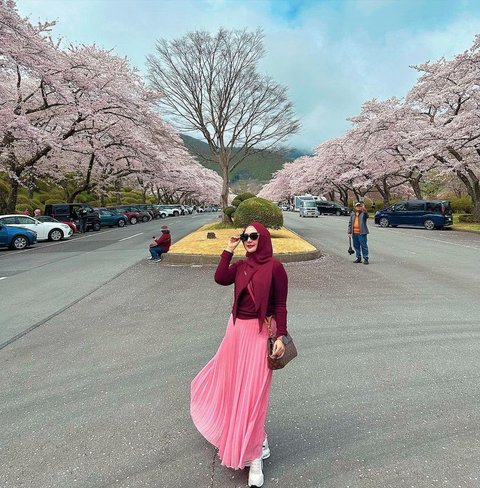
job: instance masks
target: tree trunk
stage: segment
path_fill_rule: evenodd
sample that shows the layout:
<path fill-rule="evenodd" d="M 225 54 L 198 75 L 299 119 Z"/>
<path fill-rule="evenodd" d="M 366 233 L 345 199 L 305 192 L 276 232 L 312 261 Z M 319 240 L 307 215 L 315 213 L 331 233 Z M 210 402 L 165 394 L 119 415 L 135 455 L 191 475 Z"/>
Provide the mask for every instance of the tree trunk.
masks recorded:
<path fill-rule="evenodd" d="M 221 200 L 222 212 L 228 206 L 229 186 L 229 168 L 228 164 L 224 164 L 220 163 L 223 175 L 223 179 L 221 196 Z M 232 219 L 223 213 L 223 223 L 232 223 Z"/>
<path fill-rule="evenodd" d="M 420 186 L 420 177 L 416 177 L 418 178 L 410 178 L 409 181 L 410 185 L 411 185 L 416 197 L 419 201 L 423 199 L 423 193 Z"/>
<path fill-rule="evenodd" d="M 19 185 L 18 180 L 14 178 L 10 178 L 10 191 L 8 195 L 7 205 L 6 212 L 10 214 L 15 214 L 16 212 L 16 206 L 17 202 Z"/>

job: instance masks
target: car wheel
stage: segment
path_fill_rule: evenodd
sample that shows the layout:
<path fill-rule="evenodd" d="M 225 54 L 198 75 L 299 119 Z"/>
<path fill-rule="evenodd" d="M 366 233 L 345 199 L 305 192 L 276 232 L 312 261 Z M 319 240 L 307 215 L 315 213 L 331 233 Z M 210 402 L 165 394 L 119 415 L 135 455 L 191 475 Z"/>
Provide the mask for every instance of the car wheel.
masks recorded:
<path fill-rule="evenodd" d="M 162 214 L 156 214 L 155 217 L 155 219 L 159 219 L 162 218 L 161 215 Z"/>
<path fill-rule="evenodd" d="M 126 223 L 125 219 L 120 219 L 118 222 L 118 227 L 123 227 L 127 224 Z"/>
<path fill-rule="evenodd" d="M 161 213 L 160 216 L 161 219 L 165 219 L 167 216 L 167 214 L 165 213 Z"/>
<path fill-rule="evenodd" d="M 149 219 L 146 215 L 142 217 L 142 220 L 144 223 L 149 221 Z"/>
<path fill-rule="evenodd" d="M 48 239 L 51 241 L 60 241 L 64 236 L 63 232 L 59 229 L 52 229 L 48 235 Z"/>
<path fill-rule="evenodd" d="M 131 217 L 130 220 L 130 224 L 135 225 L 137 222 L 137 218 L 135 217 Z"/>
<path fill-rule="evenodd" d="M 95 231 L 100 231 L 101 229 L 101 224 L 99 222 L 95 222 L 92 226 L 92 229 Z"/>
<path fill-rule="evenodd" d="M 384 217 L 383 217 L 379 220 L 379 225 L 384 228 L 387 228 L 390 224 L 388 218 Z"/>
<path fill-rule="evenodd" d="M 16 250 L 20 250 L 24 249 L 28 246 L 29 242 L 27 238 L 23 236 L 15 236 L 12 240 L 10 246 L 10 248 Z"/>
<path fill-rule="evenodd" d="M 336 212 L 336 216 L 340 216 L 341 214 L 340 210 L 337 210 Z"/>
<path fill-rule="evenodd" d="M 179 216 L 179 212 L 178 211 L 174 211 L 173 214 L 174 217 L 178 217 Z"/>
<path fill-rule="evenodd" d="M 432 220 L 428 219 L 424 221 L 424 225 L 425 229 L 429 230 L 433 230 L 435 228 L 435 224 Z"/>

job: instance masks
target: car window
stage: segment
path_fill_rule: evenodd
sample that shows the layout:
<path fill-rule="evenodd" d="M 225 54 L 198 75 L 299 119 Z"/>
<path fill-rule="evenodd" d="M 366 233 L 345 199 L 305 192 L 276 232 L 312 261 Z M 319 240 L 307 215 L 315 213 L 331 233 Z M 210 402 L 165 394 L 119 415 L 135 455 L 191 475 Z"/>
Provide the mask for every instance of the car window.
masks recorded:
<path fill-rule="evenodd" d="M 442 204 L 439 202 L 426 202 L 426 210 L 432 212 L 438 213 L 442 213 Z"/>
<path fill-rule="evenodd" d="M 0 220 L 1 223 L 6 225 L 10 224 L 14 224 L 18 223 L 16 217 L 2 217 Z"/>
<path fill-rule="evenodd" d="M 425 203 L 423 202 L 408 202 L 407 205 L 407 210 L 410 211 L 423 211 L 425 208 Z"/>
<path fill-rule="evenodd" d="M 391 208 L 395 211 L 405 211 L 406 209 L 406 202 L 401 202 L 396 204 Z"/>
<path fill-rule="evenodd" d="M 35 224 L 35 221 L 32 219 L 26 216 L 17 216 L 16 219 L 16 223 L 21 224 L 31 224 L 29 225 Z"/>
<path fill-rule="evenodd" d="M 68 205 L 54 205 L 52 209 L 54 214 L 64 214 L 69 215 L 70 213 L 70 209 Z"/>

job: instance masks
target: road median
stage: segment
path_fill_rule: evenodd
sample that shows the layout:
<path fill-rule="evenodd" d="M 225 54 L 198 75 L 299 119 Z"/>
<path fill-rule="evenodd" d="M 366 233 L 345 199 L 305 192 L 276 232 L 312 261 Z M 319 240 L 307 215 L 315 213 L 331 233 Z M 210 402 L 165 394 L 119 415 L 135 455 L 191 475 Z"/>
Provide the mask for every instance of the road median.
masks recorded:
<path fill-rule="evenodd" d="M 163 262 L 170 264 L 217 264 L 221 253 L 225 249 L 229 236 L 240 234 L 243 229 L 212 229 L 212 224 L 207 224 L 186 236 L 171 247 L 170 252 L 161 257 Z M 282 262 L 290 262 L 305 261 L 319 258 L 321 254 L 317 248 L 289 229 L 283 227 L 277 230 L 270 230 L 275 258 Z M 244 258 L 244 252 L 237 252 L 233 260 Z"/>

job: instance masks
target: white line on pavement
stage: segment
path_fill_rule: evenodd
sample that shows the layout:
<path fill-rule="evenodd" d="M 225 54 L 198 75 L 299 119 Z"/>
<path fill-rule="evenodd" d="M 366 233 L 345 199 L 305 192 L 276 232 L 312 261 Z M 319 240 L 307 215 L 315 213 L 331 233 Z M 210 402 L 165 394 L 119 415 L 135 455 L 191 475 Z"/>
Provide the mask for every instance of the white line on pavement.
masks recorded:
<path fill-rule="evenodd" d="M 95 237 L 93 236 L 97 235 L 101 235 L 107 233 L 113 232 L 118 229 L 113 229 L 106 231 L 98 231 L 94 234 L 89 235 L 85 236 L 71 238 L 69 239 L 56 242 L 40 247 L 30 247 L 30 248 L 14 252 L 14 255 L 17 255 L 21 253 L 32 251 L 49 247 L 57 245 L 70 243 L 75 242 L 82 239 Z M 0 258 L 11 256 L 13 255 L 11 253 L 0 256 Z"/>
<path fill-rule="evenodd" d="M 457 242 L 452 242 L 439 239 L 432 238 L 416 235 L 415 237 L 423 239 L 442 243 L 470 249 L 480 249 L 480 247 L 467 245 L 465 244 L 461 244 Z"/>
<path fill-rule="evenodd" d="M 1 280 L 7 279 L 7 277 L 0 277 L 0 281 Z"/>
<path fill-rule="evenodd" d="M 143 234 L 143 232 L 139 233 L 125 238 L 120 239 L 119 242 L 130 239 L 132 238 Z"/>

